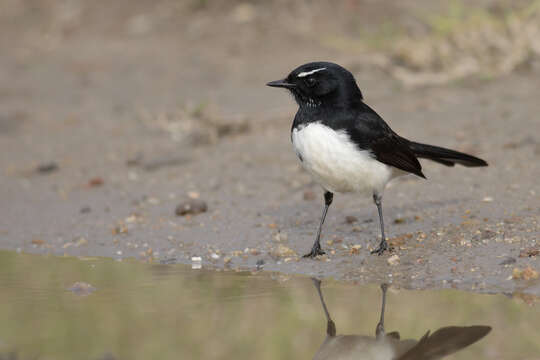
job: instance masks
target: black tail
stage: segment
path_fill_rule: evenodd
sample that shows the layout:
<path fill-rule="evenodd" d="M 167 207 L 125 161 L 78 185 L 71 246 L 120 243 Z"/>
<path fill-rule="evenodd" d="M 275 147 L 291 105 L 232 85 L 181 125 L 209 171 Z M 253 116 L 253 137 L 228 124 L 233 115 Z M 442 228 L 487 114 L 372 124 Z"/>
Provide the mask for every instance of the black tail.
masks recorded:
<path fill-rule="evenodd" d="M 440 147 L 413 142 L 409 142 L 410 148 L 417 157 L 424 158 L 440 163 L 447 166 L 453 166 L 457 163 L 467 167 L 473 167 L 488 166 L 487 162 L 481 159 L 464 153 Z"/>

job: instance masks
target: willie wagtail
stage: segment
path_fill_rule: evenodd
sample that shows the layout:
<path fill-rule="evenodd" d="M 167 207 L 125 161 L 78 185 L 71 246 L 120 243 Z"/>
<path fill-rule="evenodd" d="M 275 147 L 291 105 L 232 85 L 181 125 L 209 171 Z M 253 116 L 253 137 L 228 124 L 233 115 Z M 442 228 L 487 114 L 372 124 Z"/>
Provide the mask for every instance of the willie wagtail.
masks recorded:
<path fill-rule="evenodd" d="M 328 62 L 311 62 L 296 68 L 285 79 L 269 82 L 268 86 L 286 88 L 291 92 L 299 106 L 292 125 L 291 138 L 295 150 L 303 166 L 324 189 L 325 204 L 315 241 L 311 250 L 305 257 L 315 257 L 324 253 L 320 246 L 320 234 L 329 207 L 333 199 L 333 193 L 362 192 L 371 194 L 378 210 L 382 239 L 377 249 L 371 252 L 380 255 L 389 248 L 385 237 L 381 202 L 385 186 L 393 178 L 410 173 L 425 178 L 417 158 L 425 158 L 451 167 L 457 163 L 468 167 L 487 166 L 485 161 L 476 157 L 445 148 L 413 142 L 397 135 L 379 115 L 366 104 L 353 76 L 348 70 L 334 63 Z"/>

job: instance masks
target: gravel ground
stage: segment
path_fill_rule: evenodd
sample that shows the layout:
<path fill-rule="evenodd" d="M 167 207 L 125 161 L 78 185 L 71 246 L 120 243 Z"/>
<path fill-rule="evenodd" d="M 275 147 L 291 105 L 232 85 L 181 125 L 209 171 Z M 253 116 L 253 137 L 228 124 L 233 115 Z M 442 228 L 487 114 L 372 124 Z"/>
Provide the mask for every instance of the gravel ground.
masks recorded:
<path fill-rule="evenodd" d="M 192 38 L 167 31 L 145 33 L 145 18 L 128 20 L 128 33 L 114 36 L 92 27 L 69 32 L 70 27 L 44 31 L 37 25 L 24 32 L 20 29 L 33 19 L 24 13 L 25 22 L 4 22 L 0 43 L 5 50 L 0 57 L 0 248 L 28 252 L 84 256 L 135 257 L 143 261 L 192 263 L 192 258 L 201 257 L 202 266 L 255 269 L 258 263 L 263 269 L 364 282 L 390 281 L 406 288 L 452 287 L 488 292 L 523 292 L 540 295 L 539 265 L 540 165 L 540 112 L 538 72 L 522 70 L 492 81 L 468 80 L 437 87 L 405 89 L 384 72 L 355 61 L 350 53 L 334 50 L 299 36 L 282 40 L 280 31 L 263 37 L 221 42 L 221 36 Z M 327 219 L 321 243 L 329 255 L 312 261 L 298 256 L 310 249 L 322 209 L 322 192 L 301 168 L 290 146 L 290 124 L 296 108 L 287 93 L 264 87 L 265 82 L 279 78 L 298 65 L 314 59 L 330 59 L 352 68 L 367 100 L 397 132 L 408 138 L 472 153 L 489 161 L 489 168 L 448 168 L 423 161 L 427 181 L 410 176 L 398 179 L 385 191 L 384 208 L 388 235 L 395 251 L 380 257 L 368 255 L 379 239 L 376 209 L 369 198 L 337 194 Z M 195 199 L 204 201 L 208 209 L 200 214 L 175 215 L 176 206 Z M 194 27 L 203 19 L 194 15 L 189 24 Z"/>

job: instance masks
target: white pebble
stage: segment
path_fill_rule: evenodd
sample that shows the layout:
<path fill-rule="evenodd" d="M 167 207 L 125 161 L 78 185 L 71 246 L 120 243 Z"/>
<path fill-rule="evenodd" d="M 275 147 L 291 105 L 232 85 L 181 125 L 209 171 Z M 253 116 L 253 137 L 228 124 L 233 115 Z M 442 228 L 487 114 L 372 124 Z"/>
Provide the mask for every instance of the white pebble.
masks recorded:
<path fill-rule="evenodd" d="M 388 264 L 393 265 L 391 266 L 399 264 L 399 256 L 395 254 L 396 255 L 393 255 L 387 259 Z"/>

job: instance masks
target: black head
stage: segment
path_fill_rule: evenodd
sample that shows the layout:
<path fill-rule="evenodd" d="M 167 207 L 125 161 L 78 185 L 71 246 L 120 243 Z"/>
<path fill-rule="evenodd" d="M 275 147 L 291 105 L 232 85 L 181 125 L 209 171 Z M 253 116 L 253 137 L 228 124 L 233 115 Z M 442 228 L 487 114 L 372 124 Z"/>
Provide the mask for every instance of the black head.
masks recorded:
<path fill-rule="evenodd" d="M 339 65 L 329 62 L 312 62 L 300 66 L 291 72 L 285 79 L 269 82 L 267 86 L 287 88 L 294 95 L 295 99 L 300 106 L 316 107 L 321 105 L 336 106 L 342 106 L 362 100 L 362 94 L 358 87 L 352 74 L 347 70 Z"/>

